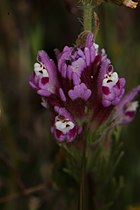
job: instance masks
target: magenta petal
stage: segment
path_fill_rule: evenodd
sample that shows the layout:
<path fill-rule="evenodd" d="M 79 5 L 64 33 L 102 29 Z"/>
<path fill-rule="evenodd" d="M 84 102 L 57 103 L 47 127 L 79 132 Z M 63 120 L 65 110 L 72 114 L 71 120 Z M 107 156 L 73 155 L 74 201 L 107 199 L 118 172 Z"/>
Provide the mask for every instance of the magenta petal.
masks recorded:
<path fill-rule="evenodd" d="M 42 77 L 41 82 L 44 86 L 45 85 L 49 82 L 49 78 L 47 77 Z"/>
<path fill-rule="evenodd" d="M 59 130 L 56 129 L 56 136 L 58 140 L 60 137 L 61 137 L 63 133 Z"/>
<path fill-rule="evenodd" d="M 140 90 L 140 85 L 137 86 L 137 87 L 133 89 L 127 94 L 125 95 L 127 96 L 124 96 L 116 107 L 116 113 L 114 117 L 115 120 L 116 118 L 116 125 L 117 123 L 122 124 L 126 124 L 132 121 L 135 115 L 135 112 L 137 111 L 126 111 L 125 113 L 125 111 L 127 104 L 131 103 L 132 101 L 133 103 L 133 100 L 137 95 Z"/>
<path fill-rule="evenodd" d="M 58 114 L 59 115 L 64 116 L 64 117 L 69 119 L 73 121 L 73 119 L 71 115 L 66 109 L 67 108 L 55 106 L 54 109 Z"/>
<path fill-rule="evenodd" d="M 91 32 L 89 32 L 87 36 L 86 43 L 86 47 L 90 48 L 91 47 L 93 46 L 93 40 L 94 42 L 93 33 Z"/>
<path fill-rule="evenodd" d="M 69 91 L 68 93 L 69 97 L 73 100 L 77 100 L 75 99 L 80 98 L 84 100 L 85 101 L 87 101 L 91 95 L 91 90 L 87 88 L 85 84 L 83 83 L 82 83 L 79 85 L 74 86 L 74 89 Z"/>
<path fill-rule="evenodd" d="M 135 112 L 133 111 L 128 111 L 130 112 L 125 112 L 125 115 L 131 117 L 129 118 L 133 118 L 135 116 Z"/>
<path fill-rule="evenodd" d="M 107 72 L 110 65 L 110 60 L 108 59 L 103 59 L 101 63 L 101 65 L 97 80 L 97 82 L 98 94 L 101 95 L 102 93 L 102 82 L 104 78 L 104 76 Z"/>
<path fill-rule="evenodd" d="M 64 63 L 62 63 L 61 68 L 61 72 L 63 77 L 66 78 L 67 69 L 67 65 Z"/>
<path fill-rule="evenodd" d="M 51 93 L 47 90 L 46 90 L 41 89 L 37 91 L 38 94 L 42 96 L 46 96 L 47 97 L 51 95 Z"/>
<path fill-rule="evenodd" d="M 112 105 L 116 106 L 120 101 L 120 98 L 117 98 L 112 101 Z"/>
<path fill-rule="evenodd" d="M 126 82 L 125 78 L 121 78 L 119 79 L 120 85 L 120 87 L 124 87 L 126 83 Z"/>
<path fill-rule="evenodd" d="M 80 49 L 78 49 L 77 54 L 84 59 L 85 59 L 85 57 L 84 52 Z"/>
<path fill-rule="evenodd" d="M 68 66 L 67 71 L 67 76 L 70 81 L 72 79 L 72 75 L 73 73 L 70 66 Z"/>
<path fill-rule="evenodd" d="M 102 86 L 102 90 L 105 95 L 108 95 L 110 93 L 110 89 L 108 87 L 104 86 Z"/>
<path fill-rule="evenodd" d="M 74 85 L 78 85 L 81 81 L 80 77 L 74 72 L 73 72 L 72 76 Z"/>
<path fill-rule="evenodd" d="M 65 102 L 66 101 L 66 97 L 62 89 L 63 88 L 59 88 L 59 92 L 61 99 L 61 100 Z"/>
<path fill-rule="evenodd" d="M 111 105 L 111 101 L 109 100 L 103 100 L 102 103 L 103 106 L 106 107 L 110 106 Z"/>
<path fill-rule="evenodd" d="M 36 85 L 33 83 L 35 82 L 29 81 L 30 86 L 34 89 L 38 89 Z"/>
<path fill-rule="evenodd" d="M 125 96 L 124 97 L 120 102 L 118 106 L 118 107 L 122 107 L 127 103 L 132 101 L 137 95 L 140 90 L 140 85 L 139 85 L 135 88 L 134 88 Z"/>
<path fill-rule="evenodd" d="M 95 51 L 94 47 L 91 47 L 90 52 L 90 58 L 92 64 L 95 59 Z"/>
<path fill-rule="evenodd" d="M 84 51 L 85 53 L 86 63 L 88 67 L 90 64 L 90 52 L 88 48 L 86 47 Z"/>

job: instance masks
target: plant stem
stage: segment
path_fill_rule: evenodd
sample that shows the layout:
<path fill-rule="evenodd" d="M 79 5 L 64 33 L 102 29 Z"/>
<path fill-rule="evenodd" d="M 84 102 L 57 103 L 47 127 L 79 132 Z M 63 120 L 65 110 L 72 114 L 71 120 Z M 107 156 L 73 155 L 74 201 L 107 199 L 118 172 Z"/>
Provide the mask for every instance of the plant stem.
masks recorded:
<path fill-rule="evenodd" d="M 84 1 L 86 2 L 83 2 L 83 22 L 84 30 L 87 31 L 92 31 L 92 26 L 93 12 L 93 7 L 91 2 L 90 1 L 88 2 Z"/>
<path fill-rule="evenodd" d="M 83 148 L 82 158 L 81 169 L 81 175 L 80 190 L 80 200 L 79 209 L 82 210 L 86 210 L 86 201 L 85 197 L 86 193 L 85 191 L 86 191 L 85 187 L 86 171 L 86 141 L 84 141 Z"/>

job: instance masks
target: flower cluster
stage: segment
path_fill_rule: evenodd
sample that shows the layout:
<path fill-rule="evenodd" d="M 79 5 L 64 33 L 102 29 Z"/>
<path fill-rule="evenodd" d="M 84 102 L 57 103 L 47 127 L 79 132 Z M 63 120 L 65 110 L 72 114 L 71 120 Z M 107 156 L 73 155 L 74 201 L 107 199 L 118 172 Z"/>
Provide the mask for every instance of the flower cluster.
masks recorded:
<path fill-rule="evenodd" d="M 133 100 L 140 90 L 140 85 L 135 88 L 125 96 L 123 96 L 125 91 L 125 78 L 121 78 L 114 69 L 103 48 L 99 54 L 99 46 L 94 41 L 93 33 L 88 32 L 85 39 L 81 41 L 81 36 L 79 36 L 76 48 L 65 46 L 61 53 L 56 49 L 56 64 L 49 57 L 46 52 L 42 50 L 38 52 L 37 59 L 37 63 L 34 64 L 34 71 L 29 80 L 31 86 L 42 98 L 42 104 L 46 109 L 49 105 L 53 110 L 54 116 L 53 124 L 51 130 L 59 142 L 64 142 L 62 141 L 70 142 L 74 140 L 78 134 L 82 133 L 82 127 L 83 123 L 92 124 L 93 121 L 97 128 L 108 119 L 113 114 L 112 120 L 117 124 L 125 124 L 132 121 L 135 115 L 138 103 Z"/>

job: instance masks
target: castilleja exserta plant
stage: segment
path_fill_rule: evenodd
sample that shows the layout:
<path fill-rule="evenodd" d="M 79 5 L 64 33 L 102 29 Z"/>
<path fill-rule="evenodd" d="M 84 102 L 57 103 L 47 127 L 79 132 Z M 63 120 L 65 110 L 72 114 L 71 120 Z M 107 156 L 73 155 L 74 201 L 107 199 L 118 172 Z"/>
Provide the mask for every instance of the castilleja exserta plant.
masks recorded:
<path fill-rule="evenodd" d="M 104 49 L 99 52 L 99 46 L 94 41 L 94 35 L 90 32 L 85 33 L 86 35 L 84 43 L 76 41 L 78 44 L 74 47 L 65 46 L 61 53 L 60 51 L 55 49 L 56 58 L 56 62 L 49 58 L 48 54 L 42 50 L 39 51 L 37 57 L 37 61 L 34 65 L 34 71 L 29 80 L 31 86 L 42 98 L 42 105 L 46 108 L 50 107 L 54 114 L 54 118 L 51 130 L 58 142 L 73 142 L 79 134 L 83 132 L 83 124 L 85 123 L 90 128 L 94 129 L 94 125 L 96 125 L 96 129 L 108 121 L 113 122 L 111 128 L 119 124 L 126 124 L 132 121 L 135 115 L 138 106 L 138 102 L 133 100 L 140 90 L 140 85 L 124 96 L 125 92 L 125 86 L 126 80 L 119 75 L 112 65 L 110 60 L 108 59 Z"/>

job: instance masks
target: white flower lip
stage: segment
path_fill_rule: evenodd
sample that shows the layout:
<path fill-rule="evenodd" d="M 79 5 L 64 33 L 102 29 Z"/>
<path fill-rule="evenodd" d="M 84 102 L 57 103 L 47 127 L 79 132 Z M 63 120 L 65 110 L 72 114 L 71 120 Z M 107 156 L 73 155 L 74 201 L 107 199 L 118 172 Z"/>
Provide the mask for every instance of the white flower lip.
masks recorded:
<path fill-rule="evenodd" d="M 38 77 L 39 74 L 40 75 L 42 75 L 44 77 L 49 77 L 47 70 L 43 65 L 44 64 L 35 63 L 34 66 L 34 71 Z"/>
<path fill-rule="evenodd" d="M 111 84 L 116 84 L 118 82 L 119 78 L 117 72 L 109 72 L 109 73 L 104 75 L 104 78 L 102 84 L 104 86 L 109 86 L 106 84 L 113 83 Z"/>
<path fill-rule="evenodd" d="M 126 112 L 131 111 L 129 112 L 133 111 L 136 111 L 138 107 L 139 106 L 138 101 L 134 101 L 127 104 Z"/>
<path fill-rule="evenodd" d="M 68 119 L 62 119 L 58 117 L 56 117 L 55 121 L 55 125 L 56 129 L 60 131 L 65 134 L 69 132 L 70 130 L 74 128 L 74 126 L 75 126 L 73 122 L 72 122 Z"/>

